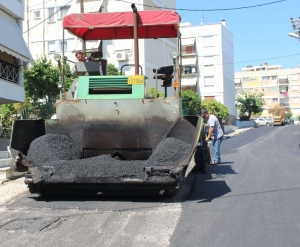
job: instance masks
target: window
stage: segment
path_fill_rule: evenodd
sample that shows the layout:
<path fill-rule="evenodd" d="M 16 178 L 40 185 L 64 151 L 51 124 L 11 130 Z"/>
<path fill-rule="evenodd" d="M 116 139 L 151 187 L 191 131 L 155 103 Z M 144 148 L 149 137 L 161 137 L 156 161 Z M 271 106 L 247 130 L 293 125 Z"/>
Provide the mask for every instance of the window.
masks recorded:
<path fill-rule="evenodd" d="M 59 7 L 58 10 L 57 15 L 57 19 L 63 19 L 66 15 L 70 7 L 71 6 L 65 6 L 63 7 Z"/>
<path fill-rule="evenodd" d="M 214 81 L 214 76 L 208 76 L 204 77 L 204 86 L 207 87 L 214 87 L 215 82 Z"/>
<path fill-rule="evenodd" d="M 299 86 L 292 86 L 292 91 L 298 91 L 299 90 Z"/>
<path fill-rule="evenodd" d="M 267 77 L 266 76 L 262 76 L 262 80 L 267 80 Z"/>
<path fill-rule="evenodd" d="M 293 99 L 293 103 L 299 103 L 299 97 L 294 97 Z"/>
<path fill-rule="evenodd" d="M 274 91 L 278 91 L 278 87 L 276 86 L 274 87 L 269 87 L 265 88 L 268 89 L 266 90 L 270 92 Z"/>
<path fill-rule="evenodd" d="M 252 78 L 250 78 L 250 82 L 256 81 L 256 78 L 254 77 Z"/>
<path fill-rule="evenodd" d="M 248 82 L 249 81 L 249 77 L 246 77 L 242 78 L 243 82 Z"/>
<path fill-rule="evenodd" d="M 56 51 L 56 46 L 55 41 L 48 41 L 48 53 L 55 53 Z"/>
<path fill-rule="evenodd" d="M 54 17 L 54 8 L 49 8 L 48 11 L 48 20 L 49 22 L 53 22 L 55 20 Z"/>
<path fill-rule="evenodd" d="M 273 103 L 274 102 L 278 102 L 278 98 L 272 98 Z"/>
<path fill-rule="evenodd" d="M 214 41 L 213 36 L 207 36 L 203 37 L 203 47 L 214 47 Z"/>
<path fill-rule="evenodd" d="M 296 74 L 294 75 L 292 75 L 292 80 L 298 80 L 298 75 Z"/>
<path fill-rule="evenodd" d="M 214 56 L 206 56 L 203 58 L 204 64 L 205 67 L 213 66 L 214 64 Z"/>
<path fill-rule="evenodd" d="M 40 19 L 40 11 L 34 11 L 34 19 Z"/>
<path fill-rule="evenodd" d="M 271 78 L 272 80 L 276 80 L 277 78 L 277 76 L 272 76 Z"/>
<path fill-rule="evenodd" d="M 271 99 L 268 99 L 268 103 L 271 103 Z"/>
<path fill-rule="evenodd" d="M 63 42 L 64 44 L 64 51 L 65 51 L 69 50 L 67 49 L 68 45 L 67 47 L 67 41 L 62 42 L 61 40 L 60 45 L 61 51 L 63 51 Z"/>

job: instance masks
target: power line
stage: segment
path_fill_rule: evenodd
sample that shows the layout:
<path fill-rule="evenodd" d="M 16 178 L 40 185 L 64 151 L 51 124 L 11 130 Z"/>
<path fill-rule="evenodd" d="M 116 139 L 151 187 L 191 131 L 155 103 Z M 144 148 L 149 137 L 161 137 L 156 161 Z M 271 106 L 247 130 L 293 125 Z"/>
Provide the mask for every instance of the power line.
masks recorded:
<path fill-rule="evenodd" d="M 226 65 L 233 64 L 248 63 L 252 62 L 265 61 L 272 60 L 282 58 L 290 57 L 295 56 L 299 56 L 300 54 L 299 52 L 298 54 L 294 54 L 288 55 L 277 57 L 267 58 L 255 60 L 247 61 L 239 62 L 229 63 L 215 64 L 218 65 Z"/>
<path fill-rule="evenodd" d="M 47 20 L 51 17 L 55 15 L 56 13 L 60 11 L 60 9 L 59 9 L 51 15 L 49 16 L 45 19 L 36 25 L 32 27 L 24 32 L 23 33 L 23 34 L 31 30 L 37 26 L 41 24 Z M 63 8 L 67 6 L 67 5 L 73 1 L 74 0 L 72 0 L 70 1 L 61 8 Z"/>
<path fill-rule="evenodd" d="M 134 3 L 134 4 L 138 5 L 143 6 L 160 9 L 165 9 L 174 10 L 179 11 L 177 10 L 183 11 L 187 11 L 202 12 L 207 11 L 205 12 L 214 11 L 223 11 L 236 10 L 245 9 L 249 8 L 260 7 L 264 6 L 278 3 L 286 1 L 287 0 L 279 0 L 277 1 L 271 2 L 263 4 L 254 5 L 250 6 L 238 7 L 233 8 L 215 9 L 186 9 L 172 8 L 162 7 L 147 5 L 146 4 Z M 131 1 L 121 0 L 115 0 L 118 1 L 129 3 L 133 3 Z"/>
<path fill-rule="evenodd" d="M 48 2 L 52 1 L 53 0 L 50 0 L 46 1 L 46 2 L 35 5 L 29 7 L 28 5 L 25 9 L 25 10 L 30 9 L 39 5 L 41 5 Z"/>

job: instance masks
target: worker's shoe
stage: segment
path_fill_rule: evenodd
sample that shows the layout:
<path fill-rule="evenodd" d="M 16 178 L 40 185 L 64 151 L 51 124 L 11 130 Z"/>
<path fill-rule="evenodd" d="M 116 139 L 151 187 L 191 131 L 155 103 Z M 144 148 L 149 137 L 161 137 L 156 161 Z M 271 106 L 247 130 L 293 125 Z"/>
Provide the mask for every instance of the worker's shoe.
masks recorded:
<path fill-rule="evenodd" d="M 214 165 L 221 164 L 221 162 L 219 161 L 212 161 L 212 163 L 210 164 Z"/>

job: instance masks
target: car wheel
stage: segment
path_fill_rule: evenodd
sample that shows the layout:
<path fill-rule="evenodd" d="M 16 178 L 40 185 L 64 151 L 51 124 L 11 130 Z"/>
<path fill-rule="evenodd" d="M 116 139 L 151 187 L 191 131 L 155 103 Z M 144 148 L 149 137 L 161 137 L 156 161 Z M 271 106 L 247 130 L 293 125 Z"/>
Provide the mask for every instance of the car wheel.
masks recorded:
<path fill-rule="evenodd" d="M 270 126 L 270 123 L 266 123 L 267 126 Z"/>

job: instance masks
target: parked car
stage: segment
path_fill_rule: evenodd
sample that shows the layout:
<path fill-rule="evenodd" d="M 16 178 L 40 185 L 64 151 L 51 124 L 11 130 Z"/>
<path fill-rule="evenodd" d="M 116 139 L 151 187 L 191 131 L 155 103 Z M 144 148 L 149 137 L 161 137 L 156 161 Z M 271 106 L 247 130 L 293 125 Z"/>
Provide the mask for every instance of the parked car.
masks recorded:
<path fill-rule="evenodd" d="M 285 124 L 288 125 L 293 125 L 294 124 L 294 120 L 293 119 L 285 118 Z"/>
<path fill-rule="evenodd" d="M 273 124 L 273 120 L 270 118 L 265 119 L 267 118 L 258 118 L 253 120 L 255 121 L 257 125 L 262 126 L 271 126 Z"/>

